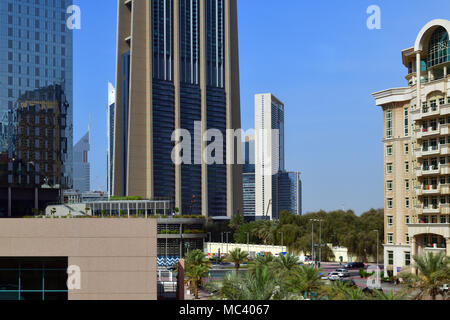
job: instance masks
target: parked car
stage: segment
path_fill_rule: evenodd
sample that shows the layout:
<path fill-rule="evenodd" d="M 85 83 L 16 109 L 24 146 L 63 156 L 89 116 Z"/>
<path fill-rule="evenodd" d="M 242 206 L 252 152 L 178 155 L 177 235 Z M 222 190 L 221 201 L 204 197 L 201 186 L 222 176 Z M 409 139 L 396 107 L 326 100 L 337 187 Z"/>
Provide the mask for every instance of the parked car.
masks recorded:
<path fill-rule="evenodd" d="M 440 289 L 441 292 L 448 293 L 449 289 L 449 284 L 444 284 Z"/>
<path fill-rule="evenodd" d="M 363 269 L 365 268 L 365 264 L 360 262 L 351 262 L 346 264 L 343 266 L 347 269 L 358 269 L 363 268 Z"/>
<path fill-rule="evenodd" d="M 321 280 L 329 280 L 329 275 L 331 274 L 325 274 L 321 275 Z"/>
<path fill-rule="evenodd" d="M 333 281 L 341 280 L 339 279 L 342 277 L 340 277 L 338 272 L 331 272 L 328 276 L 328 280 Z"/>
<path fill-rule="evenodd" d="M 338 269 L 334 272 L 337 272 L 340 277 L 345 278 L 350 277 L 350 274 L 347 269 Z"/>

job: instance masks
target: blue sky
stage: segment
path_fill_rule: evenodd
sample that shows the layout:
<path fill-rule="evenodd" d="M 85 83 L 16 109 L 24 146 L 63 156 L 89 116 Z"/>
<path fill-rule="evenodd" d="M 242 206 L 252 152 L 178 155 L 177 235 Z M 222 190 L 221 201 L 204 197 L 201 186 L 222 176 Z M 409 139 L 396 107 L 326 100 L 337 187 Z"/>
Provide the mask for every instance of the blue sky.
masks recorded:
<path fill-rule="evenodd" d="M 450 2 L 446 0 L 415 1 L 399 0 L 308 1 L 290 0 L 238 0 L 240 59 L 242 127 L 246 129 L 254 127 L 254 93 L 272 92 L 285 103 L 286 123 L 286 167 L 290 170 L 301 171 L 303 179 L 303 211 L 308 212 L 317 210 L 352 209 L 358 213 L 374 208 L 383 208 L 383 174 L 382 119 L 381 110 L 374 105 L 371 93 L 392 87 L 406 86 L 406 70 L 401 63 L 401 50 L 412 46 L 419 31 L 430 20 L 438 18 L 449 19 L 445 12 L 450 12 Z M 106 189 L 106 125 L 107 81 L 115 82 L 116 0 L 75 0 L 82 10 L 82 29 L 74 31 L 74 142 L 86 132 L 91 114 L 91 166 L 92 188 Z M 368 30 L 366 9 L 373 3 L 381 8 L 382 30 Z"/>

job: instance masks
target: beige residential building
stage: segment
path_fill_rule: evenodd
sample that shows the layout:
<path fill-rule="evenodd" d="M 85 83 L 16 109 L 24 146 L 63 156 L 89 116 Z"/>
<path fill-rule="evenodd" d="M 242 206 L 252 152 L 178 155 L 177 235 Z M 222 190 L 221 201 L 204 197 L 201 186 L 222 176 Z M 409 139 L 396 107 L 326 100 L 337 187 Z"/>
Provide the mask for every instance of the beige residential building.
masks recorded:
<path fill-rule="evenodd" d="M 240 160 L 236 151 L 241 142 L 240 137 L 234 137 L 235 143 L 231 144 L 232 138 L 227 137 L 223 152 L 223 162 L 208 166 L 201 155 L 206 154 L 208 143 L 203 140 L 207 130 L 212 129 L 221 132 L 224 138 L 228 129 L 241 129 L 237 15 L 237 0 L 118 0 L 117 65 L 113 174 L 113 194 L 120 196 L 140 196 L 148 199 L 159 198 L 172 198 L 182 214 L 201 214 L 205 216 L 230 216 L 242 210 L 242 167 L 236 163 Z M 178 129 L 187 130 L 191 136 L 191 163 L 179 164 L 179 160 L 188 156 L 174 152 L 175 162 L 172 156 L 175 143 L 186 140 L 173 132 Z M 226 155 L 234 153 L 235 165 L 225 161 Z"/>
<path fill-rule="evenodd" d="M 403 64 L 408 70 L 406 80 L 409 86 L 381 91 L 373 94 L 377 106 L 381 106 L 383 111 L 384 127 L 385 224 L 385 239 L 384 252 L 385 270 L 392 270 L 395 275 L 413 262 L 413 256 L 427 252 L 445 252 L 450 256 L 450 76 L 450 52 L 449 43 L 450 21 L 438 19 L 430 22 L 421 30 L 413 47 L 403 50 L 402 55 Z"/>

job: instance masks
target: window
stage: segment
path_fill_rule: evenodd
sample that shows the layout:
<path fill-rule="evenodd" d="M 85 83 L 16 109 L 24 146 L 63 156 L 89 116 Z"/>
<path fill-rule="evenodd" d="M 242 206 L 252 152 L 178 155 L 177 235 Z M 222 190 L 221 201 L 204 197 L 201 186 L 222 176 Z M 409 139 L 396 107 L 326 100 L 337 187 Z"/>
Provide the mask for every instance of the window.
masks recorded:
<path fill-rule="evenodd" d="M 387 201 L 387 205 L 388 209 L 392 209 L 393 207 L 393 198 L 388 198 Z"/>
<path fill-rule="evenodd" d="M 440 216 L 440 223 L 442 224 L 446 224 L 447 222 L 446 216 Z"/>
<path fill-rule="evenodd" d="M 404 147 L 405 156 L 406 155 L 410 154 L 409 153 L 409 144 L 405 144 Z"/>
<path fill-rule="evenodd" d="M 410 199 L 409 198 L 405 198 L 405 208 L 408 209 L 410 208 Z"/>
<path fill-rule="evenodd" d="M 406 137 L 409 136 L 409 113 L 408 108 L 405 108 L 404 111 L 404 133 Z"/>
<path fill-rule="evenodd" d="M 392 138 L 392 130 L 393 126 L 392 115 L 392 110 L 390 110 L 386 112 L 386 138 L 388 139 Z"/>
<path fill-rule="evenodd" d="M 388 216 L 387 218 L 388 222 L 388 226 L 393 226 L 393 216 Z"/>
<path fill-rule="evenodd" d="M 410 216 L 406 216 L 405 219 L 405 224 L 410 224 Z"/>
<path fill-rule="evenodd" d="M 386 166 L 386 170 L 387 174 L 392 174 L 393 170 L 393 165 L 392 163 L 388 163 Z"/>
<path fill-rule="evenodd" d="M 406 232 L 405 237 L 406 244 L 410 244 L 410 238 L 408 232 L 407 234 Z"/>
<path fill-rule="evenodd" d="M 387 181 L 387 191 L 392 191 L 393 189 L 393 181 Z"/>
<path fill-rule="evenodd" d="M 410 252 L 405 252 L 405 266 L 410 266 L 411 264 L 411 256 Z"/>
<path fill-rule="evenodd" d="M 409 180 L 405 180 L 405 190 L 408 191 L 410 190 L 410 181 Z"/>
<path fill-rule="evenodd" d="M 408 173 L 409 173 L 409 162 L 405 162 L 405 172 Z"/>
<path fill-rule="evenodd" d="M 389 146 L 387 146 L 386 149 L 386 155 L 388 156 L 392 156 L 393 152 L 393 146 L 391 145 Z"/>
<path fill-rule="evenodd" d="M 388 263 L 389 265 L 393 265 L 394 263 L 394 255 L 393 251 L 388 251 Z"/>
<path fill-rule="evenodd" d="M 388 232 L 387 237 L 388 244 L 393 244 L 394 240 L 393 242 L 393 233 L 389 233 Z"/>

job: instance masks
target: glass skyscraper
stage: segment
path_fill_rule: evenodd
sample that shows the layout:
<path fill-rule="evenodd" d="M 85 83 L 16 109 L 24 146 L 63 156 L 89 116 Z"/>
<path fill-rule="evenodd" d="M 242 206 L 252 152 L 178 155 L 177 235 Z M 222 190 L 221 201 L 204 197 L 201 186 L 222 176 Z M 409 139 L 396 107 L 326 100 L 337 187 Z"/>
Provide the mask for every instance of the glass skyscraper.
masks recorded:
<path fill-rule="evenodd" d="M 302 215 L 302 192 L 300 174 L 299 172 L 280 172 L 278 175 L 278 200 L 279 212 L 287 211 L 298 215 Z"/>
<path fill-rule="evenodd" d="M 18 99 L 26 92 L 41 90 L 56 85 L 62 89 L 68 104 L 68 108 L 62 136 L 67 137 L 67 152 L 62 160 L 64 173 L 68 178 L 70 188 L 72 179 L 73 111 L 73 47 L 72 30 L 67 29 L 66 20 L 69 16 L 66 12 L 73 0 L 1 0 L 0 5 L 0 153 L 10 161 L 18 156 L 13 155 L 10 136 L 14 133 L 11 123 L 14 106 Z"/>
<path fill-rule="evenodd" d="M 209 129 L 219 130 L 226 137 L 226 129 L 240 129 L 240 103 L 236 0 L 157 0 L 125 1 L 119 0 L 117 75 L 116 87 L 117 91 L 116 105 L 113 188 L 113 195 L 141 196 L 147 198 L 172 198 L 182 214 L 212 216 L 229 216 L 242 211 L 242 169 L 239 165 L 213 164 L 175 164 L 171 156 L 174 148 L 173 134 L 176 129 L 186 129 L 191 135 L 191 161 L 201 157 L 202 151 L 206 149 L 206 142 L 196 143 L 194 138 L 196 129 L 201 136 Z M 223 151 L 223 164 L 226 158 L 227 149 Z M 235 149 L 240 139 L 235 139 Z"/>

